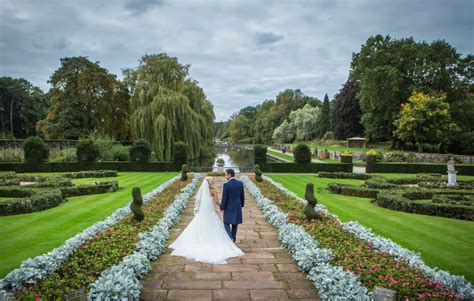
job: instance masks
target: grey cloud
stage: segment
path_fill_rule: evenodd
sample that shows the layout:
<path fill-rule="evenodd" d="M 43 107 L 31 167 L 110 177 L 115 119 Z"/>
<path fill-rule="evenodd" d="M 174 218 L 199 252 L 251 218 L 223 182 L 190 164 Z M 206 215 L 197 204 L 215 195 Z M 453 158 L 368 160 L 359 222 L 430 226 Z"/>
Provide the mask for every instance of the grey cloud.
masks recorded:
<path fill-rule="evenodd" d="M 279 35 L 272 32 L 259 32 L 261 33 L 256 33 L 255 37 L 257 44 L 262 45 L 268 44 L 272 44 L 277 42 L 283 39 L 284 37 L 283 35 Z"/>
<path fill-rule="evenodd" d="M 165 0 L 128 0 L 125 4 L 124 8 L 134 14 L 140 14 L 144 13 L 150 9 L 154 7 L 163 5 L 164 1 Z"/>
<path fill-rule="evenodd" d="M 191 64 L 190 75 L 199 82 L 208 97 L 214 104 L 217 120 L 224 120 L 244 106 L 258 104 L 267 99 L 273 99 L 281 90 L 300 88 L 305 94 L 322 99 L 327 92 L 330 99 L 347 79 L 352 53 L 357 52 L 371 35 L 380 34 L 399 38 L 412 36 L 418 41 L 444 39 L 464 55 L 473 53 L 474 20 L 471 13 L 474 8 L 473 0 L 407 0 L 385 1 L 374 0 L 356 1 L 339 0 L 329 1 L 283 1 L 273 2 L 244 0 L 240 1 L 201 0 L 195 1 L 179 0 L 167 1 L 163 0 L 145 1 L 119 0 L 115 1 L 95 0 L 68 1 L 54 0 L 0 0 L 0 76 L 24 77 L 47 92 L 49 88 L 47 80 L 59 66 L 61 57 L 84 55 L 120 77 L 122 68 L 137 66 L 139 58 L 146 53 L 167 53 L 178 58 L 182 64 Z"/>

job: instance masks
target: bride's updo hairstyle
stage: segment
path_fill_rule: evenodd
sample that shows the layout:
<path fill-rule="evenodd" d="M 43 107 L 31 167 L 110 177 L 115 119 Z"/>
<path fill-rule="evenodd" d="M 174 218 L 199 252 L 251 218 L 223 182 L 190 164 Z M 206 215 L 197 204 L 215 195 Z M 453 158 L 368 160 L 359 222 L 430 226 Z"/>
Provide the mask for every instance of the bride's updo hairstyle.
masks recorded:
<path fill-rule="evenodd" d="M 205 179 L 208 183 L 210 188 L 213 189 L 214 187 L 214 181 L 213 177 L 207 176 L 206 175 Z"/>

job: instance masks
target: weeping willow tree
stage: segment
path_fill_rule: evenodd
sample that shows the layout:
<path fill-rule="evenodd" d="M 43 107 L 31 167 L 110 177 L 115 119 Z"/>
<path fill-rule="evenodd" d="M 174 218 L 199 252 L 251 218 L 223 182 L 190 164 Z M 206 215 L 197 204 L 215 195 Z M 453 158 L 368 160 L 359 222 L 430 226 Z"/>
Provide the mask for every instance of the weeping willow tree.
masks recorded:
<path fill-rule="evenodd" d="M 172 159 L 174 142 L 182 141 L 188 144 L 188 155 L 189 159 L 195 159 L 209 152 L 212 146 L 214 113 L 212 103 L 207 99 L 205 94 L 196 81 L 188 78 L 189 65 L 181 65 L 176 58 L 170 57 L 164 54 L 146 55 L 142 57 L 137 68 L 124 70 L 124 82 L 128 84 L 131 92 L 131 128 L 133 139 L 143 138 L 150 142 L 158 160 L 168 161 Z"/>

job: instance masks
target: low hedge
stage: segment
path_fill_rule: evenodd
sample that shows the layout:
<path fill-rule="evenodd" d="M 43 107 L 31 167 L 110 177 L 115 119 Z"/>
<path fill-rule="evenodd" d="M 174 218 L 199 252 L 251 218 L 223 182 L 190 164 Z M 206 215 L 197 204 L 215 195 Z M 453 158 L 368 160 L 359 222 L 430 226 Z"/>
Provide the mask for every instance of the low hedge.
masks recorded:
<path fill-rule="evenodd" d="M 45 210 L 50 208 L 55 207 L 67 200 L 63 198 L 62 192 L 58 189 L 48 189 L 39 191 L 38 191 L 31 196 L 26 198 L 22 198 L 14 200 L 0 201 L 0 215 L 11 215 L 15 214 L 28 213 L 32 212 Z"/>
<path fill-rule="evenodd" d="M 347 172 L 319 172 L 318 175 L 319 177 L 324 178 L 346 179 L 366 180 L 372 177 L 371 175 L 367 174 L 362 174 Z"/>
<path fill-rule="evenodd" d="M 0 186 L 11 186 L 20 185 L 20 180 L 19 178 L 15 178 L 13 179 L 0 179 Z"/>
<path fill-rule="evenodd" d="M 107 182 L 98 182 L 93 184 L 89 184 L 71 187 L 66 187 L 60 188 L 64 198 L 75 196 L 89 195 L 96 194 L 100 194 L 110 192 L 114 192 L 118 190 L 119 186 L 117 181 L 111 181 Z"/>
<path fill-rule="evenodd" d="M 260 165 L 262 172 L 267 172 L 290 173 L 307 173 L 330 172 L 352 172 L 353 164 L 334 163 L 306 163 L 302 164 L 300 163 L 260 163 Z"/>
<path fill-rule="evenodd" d="M 81 171 L 77 173 L 66 174 L 62 175 L 62 176 L 73 179 L 86 178 L 92 178 L 113 177 L 117 177 L 117 171 L 113 170 L 90 170 L 88 171 Z"/>
<path fill-rule="evenodd" d="M 373 189 L 394 189 L 398 188 L 398 185 L 391 183 L 385 178 L 381 177 L 374 177 L 365 181 L 366 188 L 367 187 Z"/>
<path fill-rule="evenodd" d="M 474 206 L 474 196 L 472 195 L 442 195 L 438 194 L 433 196 L 432 201 L 433 203 L 437 203 L 448 204 L 457 205 Z"/>
<path fill-rule="evenodd" d="M 28 188 L 27 186 L 8 186 L 4 187 L 0 187 L 0 197 L 9 197 L 18 198 L 29 197 L 35 194 L 35 189 Z"/>
<path fill-rule="evenodd" d="M 113 162 L 93 162 L 88 164 L 76 162 L 52 162 L 40 164 L 14 163 L 0 163 L 0 170 L 20 172 L 77 172 L 87 170 L 113 170 L 121 172 L 126 171 L 162 172 L 171 171 L 179 171 L 182 166 L 177 166 L 172 162 L 149 162 L 145 163 L 139 162 L 133 162 L 115 161 Z"/>
<path fill-rule="evenodd" d="M 328 191 L 332 193 L 344 195 L 349 196 L 362 197 L 367 198 L 371 198 L 375 199 L 379 191 L 380 190 L 374 189 L 372 189 L 361 186 L 355 186 L 346 184 L 330 183 L 329 183 L 327 187 Z"/>
<path fill-rule="evenodd" d="M 402 211 L 410 213 L 421 214 L 466 220 L 473 221 L 474 219 L 474 206 L 453 205 L 451 204 L 427 203 L 422 203 L 411 200 L 399 194 L 385 192 L 381 192 L 377 195 L 376 204 L 382 207 L 393 210 Z"/>
<path fill-rule="evenodd" d="M 0 172 L 0 180 L 2 180 L 13 179 L 17 177 L 16 173 L 11 171 L 8 171 L 4 172 Z"/>
<path fill-rule="evenodd" d="M 447 174 L 447 164 L 426 164 L 404 163 L 375 163 L 373 164 L 367 164 L 366 169 L 366 173 L 432 173 Z M 458 171 L 458 175 L 474 175 L 474 165 L 456 165 L 455 168 Z"/>

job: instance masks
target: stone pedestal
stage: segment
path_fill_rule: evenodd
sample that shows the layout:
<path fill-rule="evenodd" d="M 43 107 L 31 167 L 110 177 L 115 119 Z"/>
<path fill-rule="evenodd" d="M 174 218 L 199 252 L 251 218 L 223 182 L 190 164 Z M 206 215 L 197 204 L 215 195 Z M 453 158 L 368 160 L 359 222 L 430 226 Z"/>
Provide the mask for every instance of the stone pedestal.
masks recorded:
<path fill-rule="evenodd" d="M 222 166 L 218 166 L 217 169 L 218 174 L 219 173 L 223 173 L 224 171 L 224 167 Z"/>
<path fill-rule="evenodd" d="M 447 187 L 455 187 L 459 186 L 457 184 L 456 177 L 457 171 L 453 170 L 448 170 L 448 182 Z"/>

